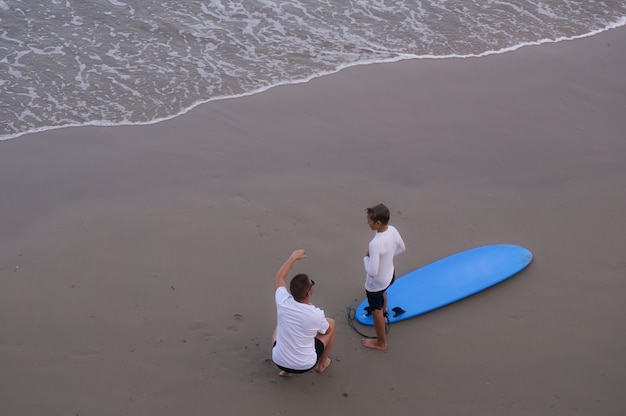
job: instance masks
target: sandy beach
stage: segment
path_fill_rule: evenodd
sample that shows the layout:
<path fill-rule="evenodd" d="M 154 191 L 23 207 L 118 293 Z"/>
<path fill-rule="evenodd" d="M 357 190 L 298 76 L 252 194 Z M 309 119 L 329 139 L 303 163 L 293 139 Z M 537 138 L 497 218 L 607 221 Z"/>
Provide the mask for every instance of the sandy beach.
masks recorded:
<path fill-rule="evenodd" d="M 626 302 L 626 27 L 587 38 L 526 48 L 501 55 L 467 59 L 419 60 L 355 67 L 299 85 L 282 86 L 251 96 L 208 103 L 172 120 L 148 126 L 66 128 L 0 142 L 0 414 L 8 416 L 55 415 L 295 415 L 387 413 L 393 415 L 626 415 Z M 372 234 L 365 221 L 365 207 L 386 202 L 408 248 L 396 261 L 398 276 L 453 253 L 482 245 L 504 243 L 523 245 L 534 253 L 534 262 L 519 275 L 482 293 L 442 309 L 390 327 L 388 352 L 365 350 L 346 321 L 346 309 L 364 298 L 362 255 Z M 308 259 L 297 264 L 293 272 L 306 272 L 317 282 L 313 302 L 337 320 L 338 332 L 329 370 L 282 379 L 269 359 L 275 316 L 273 281 L 276 270 L 295 247 L 307 249 Z"/>

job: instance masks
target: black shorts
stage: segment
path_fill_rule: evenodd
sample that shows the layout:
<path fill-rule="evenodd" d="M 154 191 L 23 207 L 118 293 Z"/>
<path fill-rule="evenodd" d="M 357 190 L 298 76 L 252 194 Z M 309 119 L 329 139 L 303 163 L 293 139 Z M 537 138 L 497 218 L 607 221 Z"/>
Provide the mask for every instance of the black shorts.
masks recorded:
<path fill-rule="evenodd" d="M 366 291 L 368 302 L 370 309 L 370 311 L 379 310 L 383 309 L 384 305 L 384 295 L 387 289 L 394 283 L 395 279 L 395 270 L 390 283 L 385 289 L 375 292 Z"/>
<path fill-rule="evenodd" d="M 325 346 L 323 342 L 317 338 L 315 338 L 315 348 L 317 359 L 315 364 L 311 368 L 303 370 L 296 370 L 281 366 L 275 363 L 278 368 L 283 371 L 290 373 L 298 374 L 305 373 L 315 368 L 316 365 L 325 349 Z M 275 346 L 276 342 L 272 345 Z"/>

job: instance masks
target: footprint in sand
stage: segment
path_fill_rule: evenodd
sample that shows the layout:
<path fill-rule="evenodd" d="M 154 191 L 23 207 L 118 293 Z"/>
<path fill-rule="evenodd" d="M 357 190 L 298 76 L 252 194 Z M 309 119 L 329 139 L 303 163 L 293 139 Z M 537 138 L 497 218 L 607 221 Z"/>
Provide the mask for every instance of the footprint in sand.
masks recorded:
<path fill-rule="evenodd" d="M 98 359 L 100 356 L 100 352 L 99 352 L 95 350 L 75 350 L 71 352 L 71 357 L 79 361 L 90 361 Z"/>
<path fill-rule="evenodd" d="M 212 332 L 208 330 L 209 327 L 207 323 L 199 321 L 195 321 L 190 324 L 188 328 L 189 330 L 197 333 L 203 337 L 205 342 L 208 342 L 212 340 L 213 336 Z"/>
<path fill-rule="evenodd" d="M 233 315 L 234 323 L 233 323 L 227 327 L 227 329 L 233 332 L 238 332 L 240 324 L 243 320 L 243 315 L 237 313 Z"/>
<path fill-rule="evenodd" d="M 200 331 L 208 328 L 208 326 L 205 322 L 195 321 L 197 322 L 192 322 L 189 327 L 190 330 L 195 331 Z"/>

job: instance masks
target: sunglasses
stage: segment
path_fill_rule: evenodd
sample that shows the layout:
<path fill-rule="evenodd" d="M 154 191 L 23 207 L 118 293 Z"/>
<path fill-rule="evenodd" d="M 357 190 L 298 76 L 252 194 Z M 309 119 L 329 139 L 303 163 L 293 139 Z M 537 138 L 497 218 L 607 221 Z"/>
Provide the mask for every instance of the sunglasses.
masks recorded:
<path fill-rule="evenodd" d="M 307 292 L 310 291 L 315 284 L 314 280 L 311 279 L 311 284 L 308 289 Z"/>

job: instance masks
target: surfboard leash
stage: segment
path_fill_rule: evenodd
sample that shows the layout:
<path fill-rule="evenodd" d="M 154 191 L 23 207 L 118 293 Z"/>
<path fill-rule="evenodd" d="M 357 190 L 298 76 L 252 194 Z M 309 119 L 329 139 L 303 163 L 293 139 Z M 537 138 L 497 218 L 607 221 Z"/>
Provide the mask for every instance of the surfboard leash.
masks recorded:
<path fill-rule="evenodd" d="M 347 306 L 347 318 L 349 326 L 353 329 L 356 333 L 365 338 L 372 339 L 376 339 L 376 336 L 372 336 L 362 333 L 356 326 L 354 322 L 355 318 L 356 310 L 351 306 Z M 385 316 L 385 333 L 388 334 L 390 329 L 390 326 L 388 316 Z"/>

